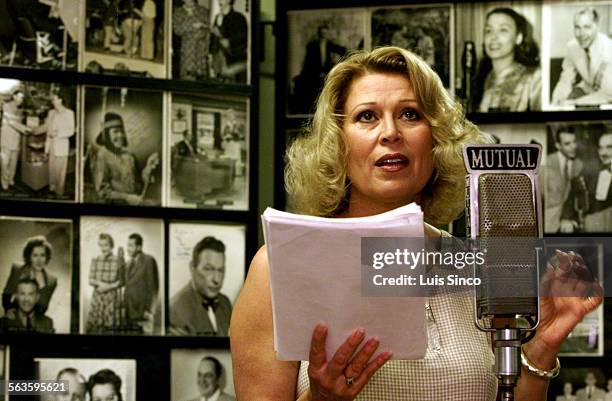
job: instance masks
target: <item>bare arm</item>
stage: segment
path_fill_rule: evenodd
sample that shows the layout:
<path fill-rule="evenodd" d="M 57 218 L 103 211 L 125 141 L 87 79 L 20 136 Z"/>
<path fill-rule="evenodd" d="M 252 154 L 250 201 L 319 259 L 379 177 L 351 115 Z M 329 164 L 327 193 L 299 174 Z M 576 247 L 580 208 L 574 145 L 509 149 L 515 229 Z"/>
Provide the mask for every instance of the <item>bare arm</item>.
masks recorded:
<path fill-rule="evenodd" d="M 299 363 L 279 361 L 275 358 L 273 339 L 273 326 L 271 300 L 269 282 L 269 270 L 266 250 L 263 246 L 255 256 L 251 264 L 246 280 L 233 309 L 230 330 L 230 338 L 236 395 L 238 400 L 268 400 L 272 401 L 295 400 L 296 396 L 295 392 Z"/>

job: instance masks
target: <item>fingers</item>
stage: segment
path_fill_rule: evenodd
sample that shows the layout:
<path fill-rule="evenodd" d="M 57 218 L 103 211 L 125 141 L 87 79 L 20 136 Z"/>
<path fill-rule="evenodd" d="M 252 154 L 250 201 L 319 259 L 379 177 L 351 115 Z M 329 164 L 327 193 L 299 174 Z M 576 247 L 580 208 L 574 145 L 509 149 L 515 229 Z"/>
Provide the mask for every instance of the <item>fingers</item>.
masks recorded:
<path fill-rule="evenodd" d="M 392 355 L 392 351 L 383 352 L 367 365 L 361 374 L 352 385 L 359 389 L 363 388 L 373 375 L 390 359 Z"/>
<path fill-rule="evenodd" d="M 314 369 L 319 369 L 325 364 L 326 360 L 326 348 L 325 346 L 328 329 L 325 323 L 322 322 L 316 325 L 312 336 L 309 358 L 310 366 Z"/>
<path fill-rule="evenodd" d="M 344 370 L 350 359 L 357 349 L 365 337 L 365 330 L 362 328 L 357 328 L 351 335 L 338 349 L 332 358 L 328 365 L 328 371 L 333 376 L 339 376 Z"/>
<path fill-rule="evenodd" d="M 365 369 L 372 356 L 378 347 L 379 345 L 379 341 L 377 337 L 373 337 L 368 340 L 363 347 L 355 356 L 348 365 L 344 371 L 344 375 L 348 378 L 354 378 L 359 376 Z"/>

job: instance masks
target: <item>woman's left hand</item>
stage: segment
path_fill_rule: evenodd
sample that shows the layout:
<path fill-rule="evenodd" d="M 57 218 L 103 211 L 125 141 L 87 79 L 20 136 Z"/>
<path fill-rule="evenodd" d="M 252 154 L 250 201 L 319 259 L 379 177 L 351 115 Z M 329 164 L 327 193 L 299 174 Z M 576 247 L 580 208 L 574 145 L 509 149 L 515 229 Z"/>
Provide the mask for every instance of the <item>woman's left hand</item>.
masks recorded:
<path fill-rule="evenodd" d="M 594 280 L 582 257 L 572 252 L 564 252 L 557 250 L 556 254 L 558 262 L 556 268 L 549 264 L 541 280 L 540 319 L 540 323 L 533 340 L 528 345 L 537 345 L 539 351 L 547 351 L 556 356 L 563 342 L 579 322 L 589 313 L 596 309 L 602 302 L 603 290 L 596 280 Z"/>

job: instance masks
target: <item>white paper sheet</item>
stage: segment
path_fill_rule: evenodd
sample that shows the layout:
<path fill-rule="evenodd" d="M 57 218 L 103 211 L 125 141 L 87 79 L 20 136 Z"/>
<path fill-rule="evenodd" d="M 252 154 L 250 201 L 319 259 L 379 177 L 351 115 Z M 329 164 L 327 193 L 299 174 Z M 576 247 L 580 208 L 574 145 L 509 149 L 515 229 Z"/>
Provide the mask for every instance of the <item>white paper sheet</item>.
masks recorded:
<path fill-rule="evenodd" d="M 423 216 L 419 205 L 412 204 L 379 215 L 362 218 L 323 218 L 291 214 L 267 208 L 262 217 L 269 262 L 274 325 L 274 341 L 277 358 L 281 360 L 308 360 L 310 344 L 313 329 L 318 322 L 325 321 L 329 327 L 326 346 L 327 355 L 329 359 L 355 328 L 365 327 L 367 337 L 378 336 L 381 342 L 376 354 L 386 350 L 392 350 L 394 359 L 419 359 L 425 356 L 427 341 L 424 299 L 413 297 L 362 297 L 361 292 L 361 237 L 423 237 Z"/>

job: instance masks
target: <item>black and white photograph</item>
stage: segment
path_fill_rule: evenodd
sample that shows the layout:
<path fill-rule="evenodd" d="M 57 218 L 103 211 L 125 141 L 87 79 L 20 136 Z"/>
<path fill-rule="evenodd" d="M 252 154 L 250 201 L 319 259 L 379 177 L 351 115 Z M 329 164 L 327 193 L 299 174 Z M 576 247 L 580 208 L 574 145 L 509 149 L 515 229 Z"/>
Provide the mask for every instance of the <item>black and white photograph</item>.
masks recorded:
<path fill-rule="evenodd" d="M 604 311 L 605 299 L 602 304 L 584 317 L 582 321 L 576 326 L 562 344 L 559 353 L 560 356 L 604 356 Z M 546 240 L 545 253 L 547 262 L 555 266 L 557 261 L 555 252 L 558 248 L 565 252 L 570 251 L 581 257 L 584 261 L 585 266 L 589 269 L 592 279 L 595 281 L 603 282 L 604 272 L 604 264 L 605 266 L 603 243 L 590 242 L 576 243 L 576 239 L 560 240 L 562 239 Z"/>
<path fill-rule="evenodd" d="M 251 3 L 247 0 L 172 0 L 172 75 L 174 79 L 212 81 L 228 83 L 246 84 L 250 83 L 250 27 Z"/>
<path fill-rule="evenodd" d="M 129 334 L 156 335 L 163 334 L 164 320 L 164 225 L 162 220 L 148 219 L 86 216 L 81 218 L 80 235 L 80 332 L 88 334 Z"/>
<path fill-rule="evenodd" d="M 454 11 L 452 5 L 429 5 L 427 6 L 408 6 L 379 8 L 372 11 L 371 16 L 371 48 L 387 45 L 397 46 L 411 51 L 420 56 L 440 77 L 445 87 L 452 93 L 454 86 L 454 69 L 453 58 L 454 50 L 453 46 L 454 40 Z"/>
<path fill-rule="evenodd" d="M 541 29 L 542 18 L 541 3 L 514 1 L 502 3 L 464 3 L 457 5 L 457 31 L 455 59 L 457 82 L 456 95 L 468 112 L 514 112 L 539 111 L 542 107 L 542 80 L 541 57 L 542 36 Z"/>
<path fill-rule="evenodd" d="M 248 102 L 245 98 L 236 98 L 172 94 L 172 111 L 169 131 L 171 134 L 169 142 L 170 152 L 170 178 L 164 182 L 170 182 L 169 199 L 168 205 L 175 207 L 206 208 L 236 210 L 248 210 L 249 147 Z"/>
<path fill-rule="evenodd" d="M 36 219 L 24 217 L 0 217 L 0 247 L 3 251 L 0 257 L 0 283 L 4 283 L 2 291 L 2 314 L 0 318 L 0 332 L 71 333 L 72 277 L 73 266 L 72 253 L 73 228 L 71 220 Z"/>
<path fill-rule="evenodd" d="M 548 152 L 546 170 L 545 215 L 545 233 L 606 233 L 612 231 L 612 191 L 610 187 L 612 180 L 611 166 L 612 160 L 612 122 L 608 121 L 592 122 L 572 122 L 548 124 L 547 132 Z"/>
<path fill-rule="evenodd" d="M 242 286 L 245 276 L 245 239 L 246 229 L 245 225 L 225 224 L 211 224 L 171 222 L 169 226 L 169 267 L 168 271 L 169 289 L 169 313 L 167 334 L 178 336 L 210 336 L 227 337 L 233 304 Z"/>
<path fill-rule="evenodd" d="M 76 0 L 2 0 L 0 4 L 0 65 L 50 69 L 76 70 L 78 60 L 79 20 L 82 1 Z"/>
<path fill-rule="evenodd" d="M 171 399 L 175 401 L 199 401 L 203 400 L 236 401 L 234 388 L 231 355 L 229 350 L 213 349 L 172 349 L 171 354 Z"/>
<path fill-rule="evenodd" d="M 147 91 L 123 88 L 87 87 L 84 94 L 85 98 L 82 175 L 83 173 L 82 200 L 89 203 L 99 203 L 147 206 L 160 206 L 162 202 L 162 187 L 163 121 L 163 94 L 159 92 Z"/>
<path fill-rule="evenodd" d="M 131 359 L 87 358 L 35 358 L 36 380 L 66 381 L 68 385 L 68 394 L 57 394 L 49 393 L 41 395 L 40 401 L 83 401 L 87 400 L 94 401 L 136 401 L 137 390 L 136 385 L 136 372 L 137 366 L 136 361 Z"/>
<path fill-rule="evenodd" d="M 167 13 L 164 0 L 86 0 L 85 17 L 86 21 L 85 36 L 85 47 L 82 59 L 82 71 L 94 73 L 104 73 L 163 78 L 167 78 L 166 25 Z"/>
<path fill-rule="evenodd" d="M 77 175 L 75 173 L 77 164 L 78 128 L 78 99 L 76 86 L 71 86 L 54 83 L 21 81 L 10 79 L 0 79 L 0 103 L 2 108 L 0 130 L 1 181 L 0 192 L 0 199 L 58 201 L 72 202 L 76 200 Z"/>
<path fill-rule="evenodd" d="M 288 62 L 288 113 L 294 115 L 307 115 L 312 113 L 314 109 L 314 103 L 323 83 L 325 76 L 337 62 L 351 50 L 363 49 L 366 47 L 367 15 L 366 9 L 360 8 L 351 8 L 347 9 L 336 9 L 293 11 L 287 12 L 288 36 L 287 40 Z"/>
<path fill-rule="evenodd" d="M 549 71 L 549 79 L 546 83 L 546 97 L 549 102 L 550 109 L 558 109 L 608 106 L 612 105 L 612 28 L 612 1 L 597 2 L 581 1 L 569 3 L 551 3 L 544 6 L 545 19 L 543 28 L 547 42 L 545 46 L 544 69 Z"/>
<path fill-rule="evenodd" d="M 551 380 L 548 392 L 548 401 L 585 401 L 589 400 L 596 401 L 607 401 L 612 400 L 612 370 L 607 367 L 598 367 L 599 363 L 593 363 L 594 366 L 586 367 L 563 367 L 560 372 L 558 377 Z"/>

